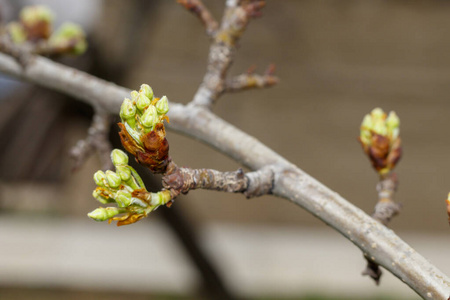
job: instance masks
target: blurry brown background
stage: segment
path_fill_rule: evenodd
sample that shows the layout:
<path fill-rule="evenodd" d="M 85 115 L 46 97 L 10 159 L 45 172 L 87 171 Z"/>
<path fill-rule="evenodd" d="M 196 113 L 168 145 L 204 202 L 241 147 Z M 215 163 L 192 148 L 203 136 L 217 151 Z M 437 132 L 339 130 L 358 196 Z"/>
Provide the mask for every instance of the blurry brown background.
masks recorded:
<path fill-rule="evenodd" d="M 275 88 L 224 95 L 213 111 L 232 124 L 255 137 L 368 213 L 372 212 L 376 199 L 376 176 L 356 139 L 363 116 L 375 107 L 396 111 L 401 120 L 404 155 L 397 168 L 400 184 L 396 199 L 404 205 L 401 215 L 393 220 L 391 226 L 394 230 L 411 234 L 440 235 L 448 241 L 448 223 L 443 203 L 449 191 L 450 145 L 447 117 L 450 109 L 450 1 L 367 0 L 361 1 L 324 0 L 294 1 L 268 1 L 261 18 L 252 21 L 243 37 L 230 76 L 239 74 L 255 63 L 261 73 L 269 63 L 275 63 L 281 81 Z M 171 101 L 185 103 L 191 100 L 205 72 L 209 42 L 199 21 L 172 1 L 130 1 L 111 0 L 86 2 L 92 16 L 85 21 L 89 29 L 90 49 L 85 58 L 67 59 L 62 61 L 135 90 L 144 82 L 150 84 L 157 95 L 166 94 Z M 76 173 L 70 173 L 71 163 L 66 154 L 76 141 L 85 136 L 89 123 L 89 109 L 52 92 L 39 91 L 40 98 L 57 97 L 49 106 L 54 107 L 64 101 L 65 118 L 54 112 L 54 124 L 49 124 L 45 143 L 37 141 L 36 152 L 41 153 L 53 148 L 47 163 L 40 166 L 41 174 L 50 174 L 47 180 L 38 173 L 14 174 L 17 153 L 28 147 L 13 136 L 2 142 L 2 178 L 0 186 L 0 207 L 6 214 L 21 212 L 50 214 L 65 217 L 85 218 L 85 214 L 97 206 L 91 195 L 94 185 L 90 177 L 101 164 L 93 157 Z M 246 201 L 243 196 L 196 190 L 174 202 L 197 229 L 216 222 L 247 226 L 285 226 L 297 228 L 324 229 L 323 223 L 287 201 L 268 196 Z M 171 155 L 180 165 L 228 170 L 241 167 L 229 158 L 194 140 L 168 132 Z M 204 1 L 219 19 L 225 1 Z M 8 111 L 17 100 L 9 94 L 0 104 L 4 114 L 11 115 Z M 32 113 L 38 125 L 51 109 L 47 108 Z M 56 9 L 76 1 L 41 1 Z M 65 10 L 58 11 L 58 21 L 75 19 Z M 11 132 L 14 123 L 4 122 L 2 131 Z M 20 3 L 9 4 L 11 17 Z M 159 220 L 158 211 L 149 218 Z"/>

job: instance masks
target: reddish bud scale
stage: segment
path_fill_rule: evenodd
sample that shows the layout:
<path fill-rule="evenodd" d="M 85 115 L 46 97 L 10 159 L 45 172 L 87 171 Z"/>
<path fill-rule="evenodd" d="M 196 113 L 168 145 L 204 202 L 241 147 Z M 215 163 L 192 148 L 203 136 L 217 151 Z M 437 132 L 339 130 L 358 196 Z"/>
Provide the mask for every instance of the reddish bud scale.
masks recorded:
<path fill-rule="evenodd" d="M 110 223 L 113 221 L 117 221 L 117 226 L 120 226 L 132 224 L 142 219 L 142 218 L 146 217 L 146 214 L 131 213 L 124 216 L 118 217 L 114 217 L 108 220 L 109 224 Z"/>
<path fill-rule="evenodd" d="M 390 142 L 388 138 L 382 135 L 374 133 L 371 139 L 371 146 L 366 145 L 359 139 L 364 150 L 369 157 L 374 168 L 379 171 L 388 167 L 391 171 L 396 165 L 401 157 L 402 151 L 400 138 L 397 138 L 394 143 L 390 147 Z"/>
<path fill-rule="evenodd" d="M 164 125 L 161 123 L 156 124 L 154 130 L 142 136 L 141 140 L 144 146 L 145 147 L 140 146 L 129 134 L 122 123 L 117 123 L 121 129 L 119 133 L 122 144 L 127 151 L 133 155 L 139 163 L 149 168 L 154 173 L 165 173 L 169 159 L 168 153 L 169 149 L 169 145 L 167 140 L 165 137 L 165 132 Z"/>
<path fill-rule="evenodd" d="M 148 199 L 149 194 L 150 193 L 143 189 L 137 189 L 132 192 L 132 197 L 138 198 L 145 202 L 145 203 L 150 204 L 150 200 Z"/>
<path fill-rule="evenodd" d="M 23 26 L 27 34 L 27 40 L 31 41 L 32 42 L 36 42 L 40 40 L 45 40 L 49 38 L 51 34 L 52 31 L 51 24 L 47 21 L 42 20 L 37 22 L 33 24 L 29 24 L 22 22 L 22 26 Z"/>

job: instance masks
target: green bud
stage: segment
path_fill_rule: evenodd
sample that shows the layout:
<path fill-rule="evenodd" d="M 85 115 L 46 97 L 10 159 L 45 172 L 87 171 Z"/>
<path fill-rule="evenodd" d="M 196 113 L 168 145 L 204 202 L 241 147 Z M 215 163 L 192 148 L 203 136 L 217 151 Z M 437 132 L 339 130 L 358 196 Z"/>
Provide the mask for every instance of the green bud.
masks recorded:
<path fill-rule="evenodd" d="M 134 101 L 136 101 L 139 95 L 140 94 L 136 91 L 134 90 L 130 93 L 131 95 L 131 99 Z"/>
<path fill-rule="evenodd" d="M 20 21 L 28 26 L 32 26 L 38 23 L 39 22 L 44 21 L 42 22 L 52 23 L 54 18 L 53 14 L 49 8 L 45 6 L 41 5 L 37 5 L 33 6 L 28 6 L 23 8 L 20 13 Z"/>
<path fill-rule="evenodd" d="M 145 96 L 151 100 L 153 99 L 153 94 L 154 96 L 152 88 L 148 85 L 146 84 L 142 84 L 140 88 L 140 90 L 139 92 L 144 94 Z"/>
<path fill-rule="evenodd" d="M 125 190 L 121 190 L 117 192 L 115 199 L 118 206 L 119 207 L 126 207 L 130 205 L 132 201 L 132 197 L 131 193 Z"/>
<path fill-rule="evenodd" d="M 400 130 L 399 128 L 395 128 L 395 129 L 389 131 L 391 143 L 393 143 L 399 136 Z"/>
<path fill-rule="evenodd" d="M 381 119 L 377 119 L 376 121 L 375 119 L 375 124 L 373 126 L 372 130 L 376 133 L 383 136 L 387 135 L 387 130 L 385 122 Z"/>
<path fill-rule="evenodd" d="M 371 145 L 371 139 L 372 135 L 370 131 L 366 130 L 361 130 L 360 133 L 360 138 L 361 142 L 365 145 Z"/>
<path fill-rule="evenodd" d="M 169 110 L 168 98 L 165 96 L 164 96 L 156 103 L 156 107 L 158 114 L 162 115 L 167 113 Z"/>
<path fill-rule="evenodd" d="M 131 170 L 127 167 L 129 166 L 118 165 L 120 166 L 116 166 L 116 172 L 121 178 L 123 182 L 124 180 L 128 184 L 127 180 L 128 182 L 131 178 Z"/>
<path fill-rule="evenodd" d="M 386 119 L 386 115 L 382 109 L 380 108 L 376 108 L 371 111 L 371 115 L 374 121 L 379 120 L 384 120 Z"/>
<path fill-rule="evenodd" d="M 386 126 L 390 129 L 392 130 L 399 127 L 400 123 L 400 119 L 399 118 L 394 111 L 391 111 L 388 116 L 386 120 Z"/>
<path fill-rule="evenodd" d="M 367 114 L 366 114 L 361 124 L 361 128 L 363 128 L 369 130 L 372 128 L 373 124 L 372 118 L 371 115 Z"/>
<path fill-rule="evenodd" d="M 104 221 L 109 219 L 117 215 L 118 214 L 125 212 L 125 211 L 126 210 L 113 207 L 109 207 L 105 208 L 98 208 L 87 214 L 89 215 L 87 216 L 96 221 Z"/>
<path fill-rule="evenodd" d="M 93 177 L 96 184 L 100 187 L 105 187 L 105 183 L 104 181 L 106 178 L 105 173 L 102 171 L 100 170 L 96 172 Z"/>
<path fill-rule="evenodd" d="M 123 165 L 127 165 L 128 163 L 128 157 L 126 153 L 119 149 L 114 149 L 111 153 L 111 159 L 115 167 L 116 166 Z"/>
<path fill-rule="evenodd" d="M 141 118 L 141 122 L 144 127 L 151 130 L 155 126 L 158 121 L 158 115 L 155 106 L 151 105 L 146 109 L 146 110 L 142 116 Z"/>
<path fill-rule="evenodd" d="M 84 53 L 87 48 L 86 36 L 82 28 L 78 24 L 70 23 L 63 23 L 57 31 L 52 34 L 49 40 L 49 44 L 53 47 L 63 49 L 67 49 L 68 52 L 76 55 Z"/>
<path fill-rule="evenodd" d="M 7 25 L 7 31 L 13 42 L 17 44 L 20 44 L 26 41 L 27 35 L 26 37 L 26 33 L 23 27 L 20 23 L 16 22 L 12 22 Z"/>
<path fill-rule="evenodd" d="M 135 123 L 136 107 L 130 99 L 126 98 L 125 98 L 123 103 L 122 104 L 120 112 L 120 116 L 122 120 L 123 123 L 128 123 L 133 128 L 135 127 Z"/>
<path fill-rule="evenodd" d="M 107 170 L 106 173 L 106 179 L 108 183 L 108 185 L 112 188 L 117 188 L 120 186 L 121 182 L 121 177 L 114 172 L 110 170 Z"/>
<path fill-rule="evenodd" d="M 144 111 L 145 108 L 149 106 L 151 102 L 150 100 L 144 93 L 140 92 L 136 101 L 136 105 L 137 107 L 140 111 Z"/>

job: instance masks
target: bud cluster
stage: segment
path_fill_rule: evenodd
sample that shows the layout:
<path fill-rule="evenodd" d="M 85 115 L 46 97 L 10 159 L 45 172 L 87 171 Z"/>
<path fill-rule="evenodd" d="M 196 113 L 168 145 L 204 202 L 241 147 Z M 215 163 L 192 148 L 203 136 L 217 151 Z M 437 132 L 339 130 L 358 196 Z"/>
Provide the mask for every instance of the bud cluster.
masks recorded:
<path fill-rule="evenodd" d="M 79 25 L 71 23 L 64 23 L 55 31 L 53 31 L 53 23 L 54 15 L 50 9 L 45 6 L 38 5 L 24 7 L 21 11 L 18 22 L 12 22 L 7 25 L 6 29 L 12 41 L 17 44 L 22 44 L 27 42 L 34 45 L 36 52 L 47 54 L 71 54 L 78 55 L 83 53 L 87 47 L 85 33 Z"/>
<path fill-rule="evenodd" d="M 122 150 L 114 149 L 111 153 L 111 158 L 117 172 L 109 170 L 105 172 L 101 171 L 97 171 L 94 175 L 94 180 L 97 186 L 93 193 L 93 197 L 97 199 L 101 204 L 115 203 L 118 207 L 101 207 L 89 213 L 88 216 L 97 221 L 103 221 L 107 220 L 111 221 L 116 220 L 118 226 L 123 225 L 131 224 L 141 219 L 160 206 L 166 204 L 171 201 L 170 191 L 163 191 L 156 193 L 151 193 L 147 191 L 139 175 L 132 167 L 128 165 L 128 157 Z M 116 216 L 120 214 L 125 214 L 122 216 Z"/>
<path fill-rule="evenodd" d="M 395 112 L 391 111 L 388 116 L 381 108 L 374 108 L 371 113 L 366 115 L 363 120 L 361 126 L 359 139 L 364 151 L 368 156 L 373 166 L 380 175 L 384 175 L 392 171 L 401 157 L 401 141 L 399 135 L 400 131 L 399 127 L 400 121 Z"/>
<path fill-rule="evenodd" d="M 118 124 L 121 130 L 119 134 L 123 145 L 128 152 L 135 156 L 137 161 L 148 168 L 155 173 L 164 173 L 166 169 L 169 159 L 168 153 L 169 149 L 169 144 L 165 137 L 165 129 L 162 121 L 169 119 L 166 115 L 169 110 L 168 98 L 165 96 L 158 98 L 154 97 L 152 88 L 146 84 L 142 84 L 140 90 L 131 92 L 131 99 L 126 98 L 121 106 L 120 115 L 122 122 Z"/>

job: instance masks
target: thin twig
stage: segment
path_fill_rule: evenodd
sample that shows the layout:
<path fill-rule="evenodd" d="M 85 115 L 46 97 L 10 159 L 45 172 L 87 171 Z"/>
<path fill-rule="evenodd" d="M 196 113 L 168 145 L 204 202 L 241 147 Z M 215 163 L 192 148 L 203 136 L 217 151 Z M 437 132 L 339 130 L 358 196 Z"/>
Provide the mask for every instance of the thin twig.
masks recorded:
<path fill-rule="evenodd" d="M 257 170 L 268 165 L 277 166 L 272 169 L 274 173 L 273 194 L 287 199 L 304 208 L 342 234 L 376 262 L 399 278 L 425 299 L 447 299 L 450 292 L 450 279 L 402 240 L 392 231 L 373 219 L 355 206 L 307 174 L 256 139 L 223 120 L 206 109 L 193 105 L 186 106 L 172 102 L 169 114 L 171 122 L 169 128 L 204 142 L 253 170 Z M 117 114 L 124 98 L 132 91 L 74 69 L 66 67 L 41 57 L 35 57 L 24 71 L 14 59 L 7 55 L 0 53 L 0 71 L 7 74 L 65 93 L 92 105 L 99 105 L 109 112 Z"/>
<path fill-rule="evenodd" d="M 220 27 L 214 36 L 214 40 L 211 45 L 209 53 L 207 71 L 200 86 L 190 104 L 204 107 L 210 109 L 219 96 L 226 90 L 226 76 L 234 58 L 238 41 L 244 32 L 251 18 L 259 16 L 262 8 L 265 2 L 257 0 L 251 1 L 226 1 L 227 5 Z"/>
<path fill-rule="evenodd" d="M 384 225 L 387 226 L 391 219 L 399 213 L 401 208 L 401 204 L 394 202 L 393 198 L 398 186 L 398 179 L 396 173 L 391 172 L 385 176 L 381 177 L 379 182 L 377 185 L 377 190 L 379 199 L 377 205 L 376 203 L 374 214 L 373 212 L 372 217 L 380 222 Z"/>
<path fill-rule="evenodd" d="M 380 180 L 377 186 L 378 197 L 379 199 L 375 207 L 374 213 L 372 214 L 372 218 L 387 226 L 391 219 L 399 213 L 401 209 L 401 204 L 394 202 L 393 198 L 398 185 L 398 179 L 396 173 L 390 171 L 389 173 L 380 177 Z M 377 285 L 379 284 L 382 274 L 382 272 L 378 264 L 373 261 L 370 257 L 365 256 L 367 263 L 366 268 L 363 270 L 362 275 L 368 276 L 374 280 Z"/>
<path fill-rule="evenodd" d="M 205 27 L 208 35 L 211 37 L 214 37 L 217 31 L 219 25 L 208 9 L 204 5 L 201 0 L 177 0 L 177 2 L 183 6 L 188 10 L 193 13 L 201 20 Z"/>
<path fill-rule="evenodd" d="M 78 169 L 93 153 L 97 153 L 101 161 L 103 170 L 113 169 L 110 156 L 112 148 L 108 138 L 110 122 L 110 118 L 109 114 L 101 110 L 97 110 L 94 116 L 90 127 L 88 130 L 88 136 L 83 140 L 79 140 L 75 146 L 71 149 L 70 154 L 75 161 L 73 169 L 74 170 Z"/>
<path fill-rule="evenodd" d="M 236 92 L 248 89 L 257 88 L 263 88 L 270 87 L 278 83 L 279 79 L 274 75 L 275 65 L 271 64 L 263 75 L 254 74 L 253 69 L 249 69 L 246 74 L 242 74 L 234 77 L 226 81 L 225 88 L 224 92 Z"/>

